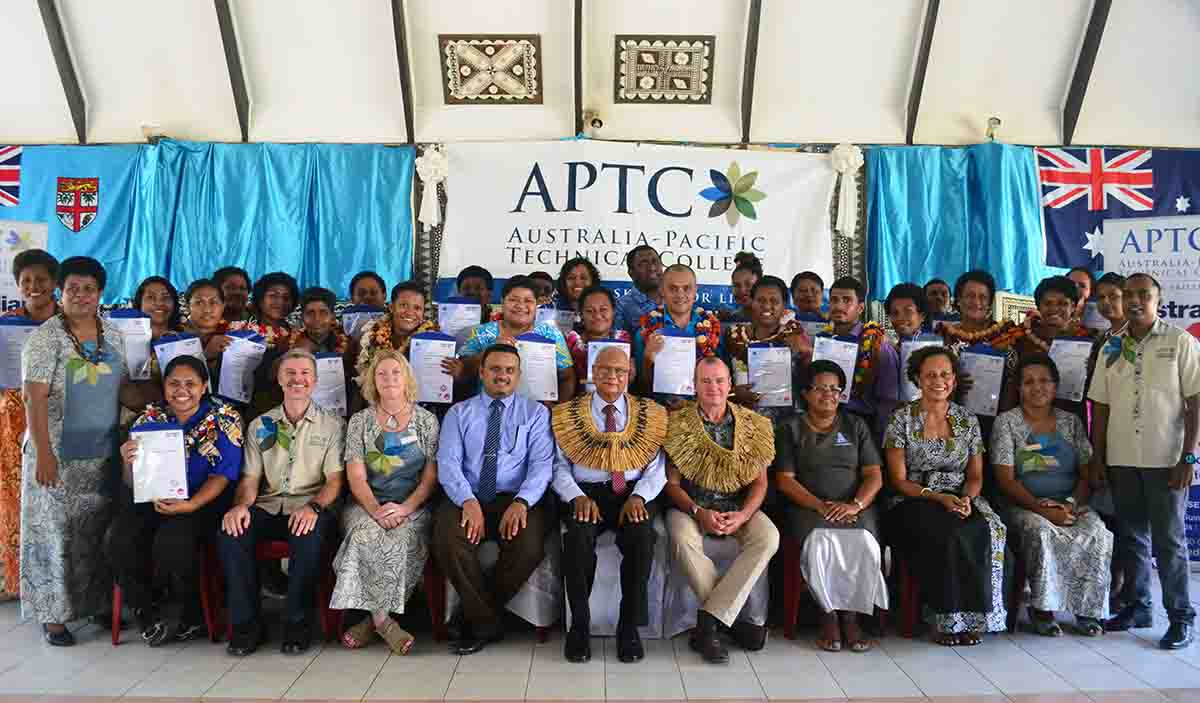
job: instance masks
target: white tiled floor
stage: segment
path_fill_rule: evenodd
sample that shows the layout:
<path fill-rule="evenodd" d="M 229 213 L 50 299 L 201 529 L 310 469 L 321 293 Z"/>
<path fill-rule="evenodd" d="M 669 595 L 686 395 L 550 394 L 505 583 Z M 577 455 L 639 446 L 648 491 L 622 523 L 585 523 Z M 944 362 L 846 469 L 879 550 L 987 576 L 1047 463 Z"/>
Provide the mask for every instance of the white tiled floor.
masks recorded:
<path fill-rule="evenodd" d="M 618 663 L 612 640 L 594 639 L 592 662 L 578 666 L 563 661 L 561 634 L 540 646 L 531 634 L 513 637 L 477 655 L 459 658 L 424 636 L 409 657 L 392 657 L 380 642 L 363 651 L 348 651 L 335 644 L 316 647 L 305 655 L 288 658 L 269 646 L 245 660 L 226 656 L 223 647 L 200 642 L 148 650 L 128 631 L 126 644 L 116 648 L 108 644 L 108 633 L 87 625 L 73 626 L 81 645 L 59 650 L 42 643 L 38 626 L 20 621 L 17 603 L 0 603 L 0 700 L 16 695 L 213 699 L 324 700 L 733 700 L 931 698 L 950 703 L 979 702 L 1061 703 L 1200 703 L 1200 645 L 1175 654 L 1154 647 L 1166 624 L 1160 620 L 1153 628 L 1089 639 L 1073 636 L 1051 639 L 1025 633 L 989 636 L 981 647 L 948 649 L 922 639 L 908 640 L 888 634 L 870 654 L 828 653 L 815 649 L 810 631 L 794 642 L 773 634 L 765 650 L 749 654 L 731 646 L 729 665 L 711 667 L 689 650 L 684 636 L 671 641 L 646 641 L 647 659 L 632 666 Z M 1192 590 L 1200 601 L 1200 577 Z"/>

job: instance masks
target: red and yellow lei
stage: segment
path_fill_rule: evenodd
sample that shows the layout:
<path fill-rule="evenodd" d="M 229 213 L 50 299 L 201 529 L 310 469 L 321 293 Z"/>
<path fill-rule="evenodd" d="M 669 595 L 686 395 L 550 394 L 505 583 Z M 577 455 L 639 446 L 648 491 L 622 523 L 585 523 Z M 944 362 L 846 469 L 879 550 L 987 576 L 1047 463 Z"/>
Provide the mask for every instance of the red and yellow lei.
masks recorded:
<path fill-rule="evenodd" d="M 350 338 L 344 332 L 339 324 L 335 324 L 331 329 L 331 333 L 334 337 L 333 349 L 329 351 L 343 356 L 349 348 Z M 306 330 L 303 326 L 292 330 L 288 338 L 287 345 L 289 349 L 295 347 L 306 336 Z"/>
<path fill-rule="evenodd" d="M 228 330 L 248 330 L 258 334 L 263 337 L 268 348 L 274 348 L 282 341 L 290 341 L 291 332 L 288 326 L 281 324 L 266 324 L 252 317 L 244 321 L 234 322 L 228 326 Z"/>
<path fill-rule="evenodd" d="M 185 449 L 188 453 L 195 451 L 205 458 L 211 466 L 222 459 L 217 443 L 222 432 L 234 446 L 241 446 L 242 442 L 241 415 L 230 405 L 214 398 L 210 400 L 209 413 L 184 434 Z M 134 424 L 133 428 L 150 423 L 177 423 L 175 416 L 164 403 L 153 403 L 148 405 L 143 413 Z"/>
<path fill-rule="evenodd" d="M 714 356 L 720 344 L 721 330 L 721 323 L 715 314 L 700 307 L 694 307 L 691 320 L 698 320 L 695 325 L 696 337 L 696 349 L 697 357 Z M 639 334 L 644 344 L 649 336 L 665 326 L 665 314 L 662 308 L 656 308 L 640 318 L 639 323 L 640 328 Z"/>
<path fill-rule="evenodd" d="M 1002 350 L 1011 349 L 1016 342 L 1027 334 L 1026 328 L 1009 320 L 994 323 L 990 326 L 977 332 L 968 332 L 963 329 L 961 323 L 943 322 L 936 328 L 948 345 L 957 342 L 968 346 L 980 343 L 988 344 L 994 348 Z"/>
<path fill-rule="evenodd" d="M 863 324 L 859 336 L 859 350 L 853 380 L 852 393 L 857 395 L 860 389 L 864 389 L 869 380 L 873 377 L 876 353 L 880 345 L 886 338 L 886 333 L 883 327 L 876 322 L 872 321 Z M 822 328 L 822 333 L 834 334 L 833 325 L 829 324 Z"/>
<path fill-rule="evenodd" d="M 413 335 L 437 330 L 437 324 L 430 320 L 423 320 L 413 333 L 406 337 L 398 349 L 393 342 L 393 316 L 389 313 L 369 323 L 363 334 L 360 342 L 361 346 L 355 365 L 356 372 L 360 377 L 369 367 L 374 355 L 377 350 L 398 350 L 403 354 L 407 355 L 410 342 Z"/>

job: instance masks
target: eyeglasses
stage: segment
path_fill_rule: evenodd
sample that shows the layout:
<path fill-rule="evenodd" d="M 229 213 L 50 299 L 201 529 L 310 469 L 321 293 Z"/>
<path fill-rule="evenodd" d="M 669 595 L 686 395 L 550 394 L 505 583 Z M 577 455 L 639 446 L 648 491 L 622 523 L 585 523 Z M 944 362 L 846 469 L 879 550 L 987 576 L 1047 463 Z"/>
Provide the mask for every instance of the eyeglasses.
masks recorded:
<path fill-rule="evenodd" d="M 623 378 L 629 375 L 629 369 L 625 368 L 621 368 L 604 366 L 593 366 L 593 375 L 598 378 L 608 378 L 606 377 Z"/>
<path fill-rule="evenodd" d="M 815 384 L 810 388 L 815 392 L 819 393 L 840 394 L 843 389 L 837 385 L 831 384 L 826 385 L 824 384 Z"/>

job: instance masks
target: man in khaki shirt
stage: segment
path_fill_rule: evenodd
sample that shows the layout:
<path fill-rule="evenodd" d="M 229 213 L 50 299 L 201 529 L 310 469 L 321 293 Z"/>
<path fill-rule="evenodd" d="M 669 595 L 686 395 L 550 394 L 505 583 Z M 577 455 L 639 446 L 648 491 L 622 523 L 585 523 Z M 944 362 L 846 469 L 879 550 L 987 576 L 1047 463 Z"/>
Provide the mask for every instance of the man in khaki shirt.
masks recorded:
<path fill-rule="evenodd" d="M 344 484 L 344 423 L 341 418 L 320 408 L 311 399 L 317 384 L 316 358 L 307 350 L 293 349 L 280 358 L 277 379 L 284 392 L 284 403 L 256 418 L 248 427 L 244 449 L 244 465 L 233 506 L 225 516 L 217 537 L 217 549 L 224 567 L 227 597 L 234 630 L 227 649 L 234 656 L 245 656 L 256 650 L 263 637 L 263 626 L 259 618 L 259 590 L 255 554 L 259 540 L 287 540 L 289 545 L 289 579 L 281 652 L 294 655 L 309 649 L 312 631 L 305 615 L 312 606 L 325 533 L 335 525 L 333 511 Z"/>
<path fill-rule="evenodd" d="M 1117 513 L 1124 526 L 1131 546 L 1124 565 L 1130 602 L 1105 624 L 1112 631 L 1151 626 L 1150 555 L 1152 543 L 1170 626 L 1158 644 L 1165 649 L 1179 649 L 1190 645 L 1195 614 L 1188 593 L 1188 556 L 1184 527 L 1184 516 L 1200 430 L 1200 344 L 1183 329 L 1169 325 L 1157 317 L 1161 289 L 1155 278 L 1139 272 L 1126 279 L 1123 297 L 1128 324 L 1124 330 L 1107 341 L 1098 356 L 1089 395 L 1094 404 L 1092 481 L 1109 483 Z"/>

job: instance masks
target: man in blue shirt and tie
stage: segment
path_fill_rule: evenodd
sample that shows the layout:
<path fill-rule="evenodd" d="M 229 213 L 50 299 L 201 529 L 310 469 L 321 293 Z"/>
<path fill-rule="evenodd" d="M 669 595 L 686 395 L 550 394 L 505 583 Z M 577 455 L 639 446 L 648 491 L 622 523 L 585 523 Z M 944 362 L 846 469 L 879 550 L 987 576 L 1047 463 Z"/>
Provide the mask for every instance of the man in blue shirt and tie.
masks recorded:
<path fill-rule="evenodd" d="M 442 425 L 438 458 L 438 477 L 448 499 L 437 509 L 432 546 L 438 561 L 462 599 L 466 625 L 454 650 L 461 655 L 472 654 L 503 637 L 501 612 L 544 558 L 544 540 L 549 521 L 545 507 L 538 505 L 551 479 L 554 455 L 549 411 L 536 401 L 515 394 L 520 378 L 520 360 L 517 348 L 506 344 L 494 344 L 483 351 L 480 362 L 481 393 L 452 407 Z M 485 539 L 497 540 L 501 551 L 489 585 L 486 581 L 478 558 L 478 546 Z"/>

